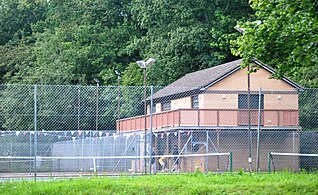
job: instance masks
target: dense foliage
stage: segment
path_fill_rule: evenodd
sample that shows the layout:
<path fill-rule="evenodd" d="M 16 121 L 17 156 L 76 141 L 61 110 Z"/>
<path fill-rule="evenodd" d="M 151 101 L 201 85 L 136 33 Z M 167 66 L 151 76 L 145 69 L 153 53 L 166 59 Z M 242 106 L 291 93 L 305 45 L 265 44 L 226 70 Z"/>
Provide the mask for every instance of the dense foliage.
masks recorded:
<path fill-rule="evenodd" d="M 148 78 L 152 85 L 166 85 L 187 73 L 219 64 L 236 58 L 231 54 L 229 41 L 239 35 L 233 27 L 238 21 L 247 19 L 252 11 L 247 0 L 240 0 L 212 1 L 206 0 L 198 2 L 188 0 L 184 1 L 174 0 L 163 1 L 159 0 L 126 0 L 122 1 L 112 0 L 70 0 L 66 1 L 54 0 L 50 1 L 42 0 L 0 0 L 0 15 L 1 33 L 0 46 L 0 83 L 49 84 L 79 84 L 86 85 L 94 83 L 94 78 L 99 78 L 104 86 L 117 83 L 114 69 L 119 69 L 122 73 L 122 85 L 142 85 L 142 72 L 134 62 L 138 60 L 152 57 L 157 59 L 156 64 L 148 70 Z"/>
<path fill-rule="evenodd" d="M 235 54 L 243 57 L 247 63 L 253 56 L 273 67 L 278 71 L 276 77 L 286 75 L 306 87 L 318 87 L 318 33 L 318 2 L 314 0 L 251 0 L 251 6 L 256 12 L 254 20 L 240 24 L 240 27 L 244 30 L 243 35 L 233 42 L 238 47 Z"/>
<path fill-rule="evenodd" d="M 56 0 L 49 1 L 43 0 L 0 0 L 0 83 L 49 84 L 77 84 L 88 85 L 94 83 L 94 78 L 99 78 L 103 85 L 111 85 L 116 83 L 115 69 L 122 71 L 122 85 L 142 85 L 142 72 L 134 62 L 138 60 L 152 57 L 157 59 L 156 64 L 148 69 L 148 78 L 152 85 L 166 85 L 188 73 L 235 59 L 230 50 L 238 57 L 243 57 L 247 63 L 253 56 L 278 70 L 278 77 L 286 75 L 306 87 L 318 87 L 317 75 L 318 47 L 318 3 L 313 0 L 283 0 L 279 1 L 269 0 L 251 0 L 249 5 L 248 0 L 204 0 L 199 2 L 190 0 L 150 0 L 70 0 L 66 1 Z M 233 27 L 238 23 L 245 30 L 242 37 Z"/>

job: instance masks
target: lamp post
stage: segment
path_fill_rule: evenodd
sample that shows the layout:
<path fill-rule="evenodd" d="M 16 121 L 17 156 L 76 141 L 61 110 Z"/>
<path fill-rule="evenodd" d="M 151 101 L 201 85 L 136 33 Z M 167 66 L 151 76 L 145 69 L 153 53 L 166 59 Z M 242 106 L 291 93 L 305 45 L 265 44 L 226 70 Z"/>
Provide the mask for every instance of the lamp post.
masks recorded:
<path fill-rule="evenodd" d="M 117 115 L 118 121 L 118 128 L 119 134 L 121 129 L 120 128 L 120 85 L 121 73 L 117 70 L 115 70 L 115 72 L 117 76 L 118 83 L 117 88 L 117 113 L 118 117 Z"/>
<path fill-rule="evenodd" d="M 247 81 L 247 92 L 248 90 L 247 98 L 248 116 L 248 136 L 249 154 L 248 160 L 249 168 L 250 173 L 252 170 L 252 142 L 251 125 L 251 121 L 250 116 L 251 118 L 250 105 L 251 94 L 250 87 L 251 82 L 250 80 L 250 76 L 251 72 L 250 71 L 251 67 L 250 66 L 250 62 L 247 67 L 248 68 Z M 243 34 L 244 34 L 245 29 L 240 27 L 241 26 L 235 26 L 234 28 L 239 32 Z"/>
<path fill-rule="evenodd" d="M 147 154 L 146 149 L 147 149 L 146 142 L 147 144 L 147 139 L 146 135 L 147 129 L 146 125 L 147 121 L 147 109 L 146 98 L 146 94 L 147 76 L 147 71 L 146 73 L 147 66 L 148 66 L 152 65 L 155 61 L 155 59 L 151 58 L 150 57 L 147 61 L 141 60 L 136 62 L 140 68 L 142 68 L 144 72 L 144 135 L 144 156 L 148 155 Z M 144 171 L 146 175 L 147 173 L 147 168 L 146 157 L 144 160 Z M 152 148 L 151 146 L 150 148 Z"/>
<path fill-rule="evenodd" d="M 248 115 L 248 136 L 249 152 L 249 156 L 248 160 L 249 166 L 249 171 L 252 172 L 252 143 L 251 126 L 251 121 L 250 102 L 251 92 L 250 87 L 251 83 L 250 78 L 250 63 L 249 63 L 247 68 L 248 68 L 247 82 L 248 94 L 247 99 Z"/>

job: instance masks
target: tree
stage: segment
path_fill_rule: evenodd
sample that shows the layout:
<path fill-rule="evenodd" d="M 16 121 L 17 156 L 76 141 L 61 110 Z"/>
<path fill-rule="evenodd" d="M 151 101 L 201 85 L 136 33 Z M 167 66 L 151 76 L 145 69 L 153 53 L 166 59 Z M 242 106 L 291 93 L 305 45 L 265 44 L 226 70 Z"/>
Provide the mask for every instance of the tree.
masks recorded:
<path fill-rule="evenodd" d="M 144 79 L 143 71 L 134 61 L 132 64 L 131 62 L 122 74 L 123 75 L 121 81 L 122 79 L 122 85 L 127 86 L 135 86 L 133 85 L 142 86 L 143 84 L 143 77 Z"/>
<path fill-rule="evenodd" d="M 45 84 L 81 84 L 85 85 L 94 83 L 94 78 L 104 78 L 103 74 L 114 70 L 115 67 L 124 70 L 128 63 L 135 60 L 134 52 L 127 53 L 126 48 L 133 32 L 137 32 L 134 26 L 129 19 L 130 16 L 128 6 L 131 4 L 129 0 L 120 2 L 112 0 L 103 1 L 99 0 L 89 1 L 81 1 L 77 0 L 63 1 L 54 0 L 47 2 L 45 9 L 45 19 L 41 20 L 32 19 L 29 24 L 31 33 L 24 33 L 15 41 L 15 45 L 7 43 L 2 47 L 0 47 L 0 67 L 3 78 L 2 82 L 6 83 Z M 12 14 L 17 11 L 11 6 L 7 11 Z M 114 79 L 104 82 L 105 85 L 115 83 Z M 6 15 L 0 14 L 0 19 Z M 17 4 L 20 2 L 11 0 Z"/>
<path fill-rule="evenodd" d="M 25 72 L 27 71 L 34 65 L 35 57 L 32 51 L 32 45 L 27 45 L 23 43 L 23 41 L 22 40 L 19 44 L 12 46 L 10 45 L 0 46 L 0 83 L 20 83 L 23 79 L 25 76 Z"/>
<path fill-rule="evenodd" d="M 139 50 L 141 56 L 145 59 L 149 57 L 153 57 L 157 59 L 155 66 L 151 67 L 149 73 L 149 78 L 154 81 L 154 85 L 166 85 L 174 81 L 187 73 L 214 66 L 224 62 L 229 61 L 235 58 L 231 53 L 229 43 L 230 39 L 237 36 L 233 27 L 237 21 L 247 16 L 251 10 L 246 0 L 226 1 L 210 1 L 206 0 L 197 2 L 190 0 L 183 1 L 177 0 L 170 0 L 166 1 L 156 0 L 151 1 L 145 0 L 136 0 L 132 5 L 131 13 L 134 20 L 142 31 L 141 36 L 135 38 L 135 41 L 131 43 L 130 48 Z"/>
<path fill-rule="evenodd" d="M 303 130 L 313 130 L 318 131 L 318 89 L 307 89 L 299 95 L 299 114 L 300 124 Z"/>
<path fill-rule="evenodd" d="M 123 72 L 131 72 L 132 67 L 128 67 L 131 62 L 152 57 L 157 59 L 157 64 L 149 69 L 148 78 L 153 81 L 152 85 L 166 85 L 187 73 L 219 64 L 236 58 L 230 52 L 229 41 L 238 35 L 232 27 L 240 20 L 246 17 L 251 10 L 248 5 L 247 0 L 227 0 L 223 1 L 215 0 L 205 0 L 201 2 L 173 0 L 164 1 L 156 0 L 151 1 L 141 0 L 72 0 L 66 1 L 54 0 L 50 1 L 32 0 L 25 1 L 19 0 L 2 1 L 4 13 L 0 13 L 0 19 L 3 23 L 5 28 L 12 26 L 12 31 L 6 31 L 2 47 L 0 47 L 0 69 L 3 83 L 50 84 L 78 84 L 85 85 L 94 83 L 94 78 L 99 78 L 104 85 L 116 84 L 116 77 L 110 77 L 110 73 L 117 69 Z M 15 21 L 14 13 L 19 13 L 20 21 L 25 21 L 22 23 Z M 137 80 L 130 80 L 129 84 L 135 85 L 139 84 Z"/>
<path fill-rule="evenodd" d="M 34 90 L 33 86 L 8 85 L 2 89 L 0 95 L 0 110 L 2 122 L 1 127 L 7 130 L 16 130 L 20 131 L 27 130 L 34 130 Z"/>
<path fill-rule="evenodd" d="M 23 72 L 27 69 L 34 64 L 35 58 L 33 54 L 31 49 L 35 39 L 32 37 L 33 33 L 32 25 L 36 23 L 45 19 L 47 10 L 47 1 L 37 0 L 29 0 L 25 1 L 17 0 L 0 0 L 0 35 L 0 83 L 15 83 L 20 81 L 20 77 L 25 76 L 19 72 L 21 71 Z"/>
<path fill-rule="evenodd" d="M 318 58 L 318 2 L 314 0 L 283 0 L 279 1 L 269 0 L 251 0 L 251 6 L 255 11 L 255 20 L 239 24 L 244 31 L 243 35 L 232 42 L 237 47 L 233 52 L 235 55 L 242 56 L 246 64 L 254 57 L 275 68 L 277 72 L 275 76 L 280 77 L 284 75 L 289 77 L 295 81 L 306 87 L 318 87 L 318 66 L 317 62 Z"/>
<path fill-rule="evenodd" d="M 0 37 L 0 45 L 4 45 L 10 41 L 16 41 L 23 36 L 30 35 L 32 34 L 32 25 L 38 21 L 45 19 L 46 11 L 46 7 L 47 1 L 43 0 L 29 0 L 25 1 L 17 0 L 0 0 L 0 27 L 1 25 L 0 32 L 1 36 Z"/>
<path fill-rule="evenodd" d="M 238 48 L 232 51 L 237 55 L 242 56 L 246 65 L 253 56 L 277 70 L 277 72 L 274 76 L 279 77 L 286 76 L 297 82 L 305 87 L 318 87 L 318 34 L 318 2 L 313 0 L 283 0 L 279 1 L 269 0 L 251 0 L 251 7 L 256 11 L 255 16 L 255 20 L 239 24 L 244 31 L 243 35 L 232 43 Z M 308 89 L 299 95 L 299 112 L 300 124 L 304 130 L 314 130 L 317 125 L 317 108 L 318 102 L 316 101 L 317 91 Z"/>

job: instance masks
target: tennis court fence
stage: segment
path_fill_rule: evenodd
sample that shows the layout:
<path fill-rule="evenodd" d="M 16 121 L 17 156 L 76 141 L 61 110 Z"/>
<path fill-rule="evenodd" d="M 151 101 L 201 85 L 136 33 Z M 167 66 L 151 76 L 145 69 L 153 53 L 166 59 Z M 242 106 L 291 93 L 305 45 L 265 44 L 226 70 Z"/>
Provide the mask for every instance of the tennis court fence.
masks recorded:
<path fill-rule="evenodd" d="M 187 89 L 171 88 L 172 92 L 183 91 L 182 97 L 161 97 L 156 99 L 155 95 L 162 87 L 147 87 L 147 117 L 144 117 L 144 88 L 137 86 L 133 87 L 117 86 L 66 86 L 44 85 L 0 85 L 0 177 L 66 176 L 91 175 L 146 174 L 164 172 L 227 172 L 239 170 L 268 171 L 268 152 L 281 153 L 318 154 L 318 89 L 304 89 L 300 91 L 252 91 L 250 102 L 251 112 L 248 116 L 246 91 L 235 91 L 209 90 L 197 95 Z M 273 156 L 275 170 L 285 170 L 298 171 L 303 169 L 312 170 L 318 168 L 318 158 L 310 156 Z M 210 108 L 200 108 L 203 104 L 202 99 L 208 101 L 203 105 Z M 164 167 L 160 162 L 164 160 Z"/>

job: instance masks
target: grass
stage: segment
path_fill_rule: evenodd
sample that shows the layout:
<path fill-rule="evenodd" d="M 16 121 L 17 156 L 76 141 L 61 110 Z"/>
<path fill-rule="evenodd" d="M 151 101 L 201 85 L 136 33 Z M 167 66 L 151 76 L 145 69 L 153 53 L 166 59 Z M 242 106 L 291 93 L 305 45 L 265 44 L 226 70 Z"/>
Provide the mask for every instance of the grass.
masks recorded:
<path fill-rule="evenodd" d="M 318 173 L 299 173 L 297 174 L 285 172 L 275 173 L 270 174 L 264 173 L 260 174 L 239 172 L 231 174 L 203 174 L 198 172 L 193 174 L 177 175 L 159 175 L 137 176 L 103 177 L 84 178 L 61 180 L 54 180 L 43 182 L 36 182 L 28 181 L 0 183 L 0 194 L 318 194 Z"/>

